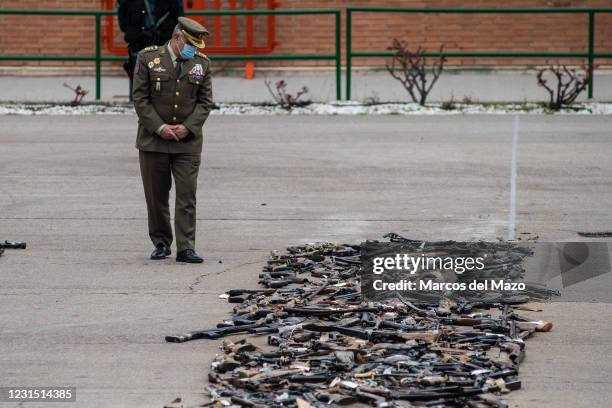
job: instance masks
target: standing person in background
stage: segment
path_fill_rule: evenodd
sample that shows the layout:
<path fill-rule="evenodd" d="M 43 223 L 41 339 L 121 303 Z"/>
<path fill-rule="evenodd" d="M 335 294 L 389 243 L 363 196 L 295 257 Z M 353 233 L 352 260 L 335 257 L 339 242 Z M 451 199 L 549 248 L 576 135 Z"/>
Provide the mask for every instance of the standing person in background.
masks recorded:
<path fill-rule="evenodd" d="M 128 59 L 124 64 L 124 68 L 130 78 L 130 100 L 132 100 L 132 84 L 137 55 L 139 51 L 149 46 L 165 44 L 171 38 L 174 28 L 178 22 L 178 18 L 184 14 L 183 0 L 117 0 L 117 7 L 119 26 L 124 35 L 125 41 L 128 45 Z"/>

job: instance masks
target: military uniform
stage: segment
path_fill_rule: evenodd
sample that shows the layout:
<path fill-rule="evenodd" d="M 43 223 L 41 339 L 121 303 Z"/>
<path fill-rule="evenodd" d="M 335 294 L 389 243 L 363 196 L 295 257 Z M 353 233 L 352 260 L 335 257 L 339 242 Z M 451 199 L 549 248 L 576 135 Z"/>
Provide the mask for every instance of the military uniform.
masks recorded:
<path fill-rule="evenodd" d="M 176 188 L 175 227 L 177 250 L 193 249 L 195 244 L 196 204 L 197 177 L 199 170 L 203 139 L 202 128 L 213 105 L 212 96 L 210 60 L 203 54 L 198 52 L 193 58 L 183 61 L 174 54 L 168 42 L 163 46 L 151 46 L 139 52 L 134 76 L 133 93 L 134 105 L 139 118 L 136 145 L 138 151 L 148 213 L 149 235 L 155 246 L 162 244 L 169 249 L 172 241 L 168 200 L 173 176 Z M 168 125 L 183 124 L 189 131 L 188 135 L 179 141 L 161 139 L 159 132 L 164 124 Z"/>

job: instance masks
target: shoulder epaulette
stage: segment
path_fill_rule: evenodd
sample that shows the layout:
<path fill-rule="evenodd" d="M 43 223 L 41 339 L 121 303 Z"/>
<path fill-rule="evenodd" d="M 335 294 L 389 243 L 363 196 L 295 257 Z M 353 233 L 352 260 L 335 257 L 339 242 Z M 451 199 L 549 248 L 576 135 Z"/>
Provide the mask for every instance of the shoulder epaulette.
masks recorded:
<path fill-rule="evenodd" d="M 206 59 L 209 59 L 209 57 L 205 54 L 201 52 L 200 53 L 198 50 L 197 55 Z"/>
<path fill-rule="evenodd" d="M 156 50 L 160 47 L 157 46 L 155 45 L 153 46 L 149 46 L 143 49 L 142 51 L 144 52 L 148 52 Z"/>

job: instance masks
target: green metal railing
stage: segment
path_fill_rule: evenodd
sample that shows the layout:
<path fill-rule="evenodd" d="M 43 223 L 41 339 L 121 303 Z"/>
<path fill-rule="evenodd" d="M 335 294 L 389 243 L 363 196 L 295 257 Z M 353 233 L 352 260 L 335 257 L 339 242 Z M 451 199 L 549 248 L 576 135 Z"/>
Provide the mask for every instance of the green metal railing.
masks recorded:
<path fill-rule="evenodd" d="M 514 14 L 575 13 L 588 15 L 588 44 L 586 52 L 459 52 L 425 53 L 424 56 L 433 57 L 442 55 L 450 57 L 503 58 L 578 58 L 587 60 L 589 67 L 593 67 L 596 58 L 612 58 L 612 53 L 595 53 L 595 14 L 600 13 L 612 13 L 612 8 L 384 8 L 348 7 L 346 19 L 346 99 L 351 99 L 352 58 L 392 57 L 394 52 L 364 52 L 352 50 L 352 18 L 354 13 L 453 13 Z M 185 14 L 190 15 L 210 15 L 214 16 L 233 15 L 319 15 L 324 14 L 333 15 L 335 24 L 334 53 L 326 54 L 281 54 L 259 55 L 229 55 L 209 56 L 213 60 L 335 60 L 336 98 L 341 100 L 341 63 L 340 32 L 341 28 L 340 9 L 277 9 L 275 10 L 240 10 L 194 11 Z M 87 10 L 44 10 L 0 9 L 0 15 L 49 15 L 72 16 L 93 16 L 95 20 L 95 55 L 0 55 L 0 61 L 95 61 L 96 81 L 96 100 L 101 99 L 101 66 L 104 61 L 124 61 L 126 57 L 102 55 L 101 44 L 101 16 L 116 15 L 115 11 Z M 591 75 L 587 97 L 593 98 L 593 76 Z"/>
<path fill-rule="evenodd" d="M 442 55 L 449 57 L 509 58 L 580 58 L 588 60 L 588 69 L 592 69 L 595 58 L 612 58 L 612 53 L 596 53 L 594 49 L 595 35 L 595 14 L 600 13 L 612 13 L 612 8 L 386 8 L 348 7 L 346 21 L 346 99 L 351 100 L 351 79 L 352 57 L 391 57 L 396 54 L 392 52 L 361 52 L 352 50 L 352 18 L 354 13 L 459 13 L 478 13 L 489 14 L 493 13 L 508 14 L 579 13 L 588 15 L 588 44 L 586 52 L 458 52 L 424 53 L 423 56 L 434 57 Z M 589 84 L 588 97 L 593 98 L 593 75 L 591 75 Z"/>
<path fill-rule="evenodd" d="M 276 9 L 274 10 L 232 10 L 210 11 L 197 11 L 187 12 L 186 15 L 210 15 L 214 16 L 235 15 L 333 15 L 335 27 L 334 53 L 326 54 L 281 54 L 259 55 L 230 55 L 208 56 L 213 60 L 335 60 L 336 98 L 341 100 L 341 50 L 340 46 L 341 34 L 340 9 Z M 77 16 L 95 16 L 95 54 L 83 56 L 51 55 L 0 55 L 0 61 L 94 61 L 96 74 L 96 100 L 101 99 L 101 63 L 107 61 L 125 61 L 126 57 L 101 55 L 101 16 L 116 15 L 116 11 L 86 10 L 36 10 L 14 9 L 0 9 L 0 15 L 44 15 Z"/>

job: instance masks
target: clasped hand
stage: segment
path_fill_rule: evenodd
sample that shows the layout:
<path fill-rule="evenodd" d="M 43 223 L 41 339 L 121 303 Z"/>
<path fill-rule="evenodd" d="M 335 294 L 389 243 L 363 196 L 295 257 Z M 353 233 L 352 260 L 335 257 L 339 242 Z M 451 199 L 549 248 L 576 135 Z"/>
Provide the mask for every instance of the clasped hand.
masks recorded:
<path fill-rule="evenodd" d="M 186 136 L 190 132 L 185 126 L 181 124 L 173 125 L 169 125 L 165 124 L 162 128 L 160 132 L 161 137 L 166 140 L 173 140 L 178 142 Z"/>

